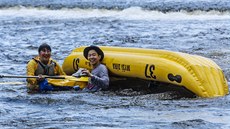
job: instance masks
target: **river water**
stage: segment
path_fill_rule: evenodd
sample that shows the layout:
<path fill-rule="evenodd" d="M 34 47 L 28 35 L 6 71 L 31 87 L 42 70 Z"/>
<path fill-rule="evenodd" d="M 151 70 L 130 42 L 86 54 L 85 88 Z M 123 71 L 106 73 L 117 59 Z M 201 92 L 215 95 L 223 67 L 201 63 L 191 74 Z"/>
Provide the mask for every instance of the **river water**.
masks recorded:
<path fill-rule="evenodd" d="M 74 48 L 84 45 L 91 45 L 116 46 L 161 49 L 182 52 L 199 55 L 209 58 L 216 62 L 223 70 L 226 78 L 230 78 L 230 71 L 229 67 L 230 59 L 230 1 L 228 0 L 168 0 L 164 1 L 152 0 L 147 0 L 144 2 L 141 0 L 103 0 L 99 1 L 95 0 L 19 0 L 0 0 L 0 74 L 21 75 L 25 75 L 26 67 L 27 62 L 37 54 L 37 49 L 40 44 L 46 42 L 52 46 L 52 57 L 61 64 Z M 129 88 L 125 89 L 113 90 L 94 93 L 78 93 L 74 91 L 63 91 L 39 94 L 29 94 L 26 92 L 25 79 L 11 79 L 1 78 L 0 83 L 0 128 L 83 128 L 118 129 L 122 128 L 131 129 L 182 129 L 186 128 L 191 129 L 203 128 L 210 129 L 223 129 L 230 128 L 230 99 L 229 95 L 217 98 L 176 98 L 169 92 L 147 94 L 142 91 L 137 91 Z"/>

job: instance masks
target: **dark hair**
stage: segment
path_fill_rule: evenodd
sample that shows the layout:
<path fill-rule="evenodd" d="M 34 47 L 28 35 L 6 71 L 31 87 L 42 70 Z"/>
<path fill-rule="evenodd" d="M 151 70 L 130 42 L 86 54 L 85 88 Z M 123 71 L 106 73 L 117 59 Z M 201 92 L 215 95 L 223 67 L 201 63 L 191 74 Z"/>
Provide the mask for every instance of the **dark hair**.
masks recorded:
<path fill-rule="evenodd" d="M 49 50 L 50 52 L 51 50 L 51 48 L 48 44 L 44 43 L 40 45 L 38 49 L 38 53 L 39 52 L 43 49 L 45 48 Z"/>

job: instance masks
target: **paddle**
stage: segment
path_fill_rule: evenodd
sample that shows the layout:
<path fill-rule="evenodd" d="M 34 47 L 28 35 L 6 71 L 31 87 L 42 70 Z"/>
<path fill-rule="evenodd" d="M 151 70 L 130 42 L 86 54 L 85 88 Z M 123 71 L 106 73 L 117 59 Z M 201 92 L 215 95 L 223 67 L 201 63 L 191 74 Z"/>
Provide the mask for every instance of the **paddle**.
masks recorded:
<path fill-rule="evenodd" d="M 77 78 L 73 76 L 68 76 L 62 75 L 64 76 L 44 76 L 44 78 L 49 78 L 48 82 L 53 85 L 56 86 L 74 86 L 78 85 L 82 88 L 84 88 L 86 85 L 88 81 L 88 77 L 83 77 Z M 13 75 L 0 75 L 0 78 L 38 78 L 38 76 L 29 76 Z M 1 83 L 0 81 L 0 84 L 10 84 L 12 83 L 10 82 L 3 82 Z M 15 83 L 13 82 L 12 82 L 13 85 Z"/>
<path fill-rule="evenodd" d="M 23 76 L 19 75 L 21 76 L 17 75 L 0 75 L 0 78 L 38 78 L 38 76 Z M 45 78 L 58 79 L 65 79 L 65 77 L 59 76 L 42 76 Z"/>

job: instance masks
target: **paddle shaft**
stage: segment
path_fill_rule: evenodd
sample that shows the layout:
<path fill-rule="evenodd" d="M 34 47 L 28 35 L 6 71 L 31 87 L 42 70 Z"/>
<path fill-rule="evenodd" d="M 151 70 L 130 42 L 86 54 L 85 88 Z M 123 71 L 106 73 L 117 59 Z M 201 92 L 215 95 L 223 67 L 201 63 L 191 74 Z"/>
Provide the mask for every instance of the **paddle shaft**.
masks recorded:
<path fill-rule="evenodd" d="M 0 75 L 0 78 L 40 78 L 37 76 L 25 76 L 11 75 Z M 59 79 L 65 79 L 65 77 L 55 76 L 42 76 L 45 78 Z"/>

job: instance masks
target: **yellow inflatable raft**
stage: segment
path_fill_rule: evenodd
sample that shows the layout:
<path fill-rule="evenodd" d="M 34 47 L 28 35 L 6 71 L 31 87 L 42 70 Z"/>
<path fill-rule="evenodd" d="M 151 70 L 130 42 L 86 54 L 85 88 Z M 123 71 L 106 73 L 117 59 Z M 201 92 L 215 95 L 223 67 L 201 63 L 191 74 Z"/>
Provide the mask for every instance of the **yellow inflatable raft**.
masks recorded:
<path fill-rule="evenodd" d="M 99 46 L 104 52 L 105 56 L 102 63 L 106 65 L 111 75 L 114 75 L 124 77 L 129 77 L 162 82 L 173 84 L 179 86 L 183 86 L 198 96 L 203 97 L 214 97 L 223 96 L 229 93 L 228 84 L 222 70 L 216 63 L 209 59 L 204 57 L 178 52 L 174 52 L 163 50 L 148 49 L 136 48 L 108 47 L 104 46 Z M 90 65 L 88 61 L 84 58 L 83 53 L 85 46 L 75 49 L 64 61 L 63 65 L 63 69 L 66 73 L 70 75 L 77 71 L 81 67 L 90 69 Z"/>

